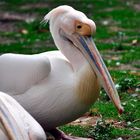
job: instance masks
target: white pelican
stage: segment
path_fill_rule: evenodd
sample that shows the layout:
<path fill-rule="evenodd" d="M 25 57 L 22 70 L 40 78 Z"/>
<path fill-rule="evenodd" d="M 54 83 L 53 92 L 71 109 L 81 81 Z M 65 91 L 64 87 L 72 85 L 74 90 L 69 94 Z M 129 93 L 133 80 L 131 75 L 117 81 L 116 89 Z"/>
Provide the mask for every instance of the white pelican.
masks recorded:
<path fill-rule="evenodd" d="M 17 101 L 10 96 L 4 93 L 0 92 L 0 128 L 0 140 L 46 140 L 46 136 L 44 131 L 37 121 L 35 121 L 33 117 L 27 112 L 25 111 L 23 107 L 21 107 Z"/>
<path fill-rule="evenodd" d="M 31 55 L 7 54 L 0 56 L 0 91 L 10 95 L 24 107 L 39 123 L 43 128 L 46 132 L 48 130 L 57 134 L 61 134 L 59 138 L 68 140 L 73 139 L 79 139 L 69 137 L 62 133 L 58 131 L 54 131 L 56 127 L 70 122 L 76 119 L 86 112 L 89 108 L 97 99 L 99 95 L 100 87 L 101 85 L 103 87 L 113 102 L 120 113 L 122 113 L 123 109 L 120 103 L 120 100 L 110 75 L 94 43 L 91 37 L 92 34 L 95 34 L 96 28 L 95 23 L 90 19 L 83 13 L 74 9 L 69 6 L 59 6 L 48 13 L 44 18 L 43 22 L 46 23 L 49 21 L 50 25 L 50 31 L 54 40 L 55 44 L 59 50 L 57 51 L 52 51 L 39 54 Z M 12 117 L 12 113 L 13 112 L 9 112 L 11 116 L 9 115 L 7 119 Z M 13 100 L 8 97 L 8 100 Z M 2 101 L 6 104 L 8 102 Z M 22 108 L 20 112 L 22 112 Z"/>

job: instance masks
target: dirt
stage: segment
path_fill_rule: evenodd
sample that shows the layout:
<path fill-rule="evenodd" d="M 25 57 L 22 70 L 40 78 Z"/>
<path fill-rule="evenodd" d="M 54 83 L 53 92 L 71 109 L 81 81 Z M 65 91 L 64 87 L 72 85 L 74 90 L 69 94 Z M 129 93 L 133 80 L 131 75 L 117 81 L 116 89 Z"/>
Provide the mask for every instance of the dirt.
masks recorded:
<path fill-rule="evenodd" d="M 137 9 L 135 10 L 140 11 L 140 3 L 136 4 L 133 5 L 134 9 Z"/>
<path fill-rule="evenodd" d="M 1 45 L 6 44 L 8 44 L 6 45 L 13 43 L 17 42 L 16 41 L 9 38 L 6 38 L 0 37 L 0 44 L 3 44 Z"/>
<path fill-rule="evenodd" d="M 35 3 L 33 4 L 26 4 L 21 6 L 20 9 L 25 10 L 35 9 L 40 8 L 48 8 L 49 6 L 49 4 L 47 3 Z"/>
<path fill-rule="evenodd" d="M 76 126 L 74 125 L 87 126 L 96 126 L 97 122 L 101 119 L 101 116 L 85 116 L 81 117 L 78 119 L 68 124 L 73 125 Z M 126 126 L 126 122 L 122 121 L 118 121 L 113 119 L 108 119 L 105 121 L 107 124 L 111 124 L 113 127 L 118 128 L 124 128 Z"/>
<path fill-rule="evenodd" d="M 120 27 L 116 26 L 110 26 L 109 28 L 110 32 L 119 32 L 122 31 L 120 32 L 124 31 L 124 29 Z"/>
<path fill-rule="evenodd" d="M 0 11 L 0 21 L 4 21 L 6 22 L 10 21 L 8 22 L 17 21 L 23 21 L 28 22 L 26 23 L 33 22 L 37 17 L 37 15 L 35 14 L 26 13 L 28 14 L 23 13 L 25 14 L 20 13 L 10 12 L 4 12 Z"/>
<path fill-rule="evenodd" d="M 0 32 L 12 32 L 17 31 L 17 26 L 16 28 L 15 22 L 10 22 L 0 21 Z"/>
<path fill-rule="evenodd" d="M 114 67 L 110 67 L 107 69 L 112 70 L 127 70 L 136 71 L 140 70 L 140 68 L 137 68 L 133 66 L 130 64 L 121 64 L 118 66 Z"/>
<path fill-rule="evenodd" d="M 81 117 L 74 121 L 68 124 L 72 125 L 76 125 L 87 126 L 87 125 L 91 126 L 95 126 L 97 123 L 97 122 L 100 118 L 100 116 L 85 116 Z"/>

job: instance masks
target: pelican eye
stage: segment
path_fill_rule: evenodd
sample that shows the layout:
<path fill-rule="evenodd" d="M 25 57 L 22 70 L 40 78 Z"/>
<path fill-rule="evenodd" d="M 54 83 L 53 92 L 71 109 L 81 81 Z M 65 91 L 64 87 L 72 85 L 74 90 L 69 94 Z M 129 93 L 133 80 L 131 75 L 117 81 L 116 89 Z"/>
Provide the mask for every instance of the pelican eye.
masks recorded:
<path fill-rule="evenodd" d="M 92 33 L 90 25 L 85 23 L 76 23 L 76 33 L 80 34 L 78 35 L 87 36 L 91 36 Z"/>
<path fill-rule="evenodd" d="M 77 25 L 77 29 L 81 29 L 82 27 L 82 25 Z"/>

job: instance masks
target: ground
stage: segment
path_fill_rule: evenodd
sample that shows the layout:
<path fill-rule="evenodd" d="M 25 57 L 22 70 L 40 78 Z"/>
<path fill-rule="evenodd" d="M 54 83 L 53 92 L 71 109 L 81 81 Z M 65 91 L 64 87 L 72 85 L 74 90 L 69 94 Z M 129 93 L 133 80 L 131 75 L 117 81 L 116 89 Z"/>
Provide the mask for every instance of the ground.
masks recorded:
<path fill-rule="evenodd" d="M 124 114 L 120 116 L 111 102 L 104 91 L 102 89 L 101 94 L 99 99 L 83 117 L 67 125 L 60 127 L 60 129 L 71 135 L 81 136 L 86 137 L 91 137 L 97 140 L 107 140 L 111 139 L 126 140 L 136 140 L 140 139 L 140 4 L 139 0 L 123 0 L 125 1 L 117 0 L 71 0 L 67 1 L 63 0 L 46 0 L 48 1 L 42 0 L 19 0 L 21 1 L 13 0 L 0 0 L 0 54 L 7 53 L 16 53 L 33 54 L 56 49 L 49 31 L 48 25 L 42 28 L 42 24 L 41 26 L 40 23 L 44 15 L 53 8 L 59 5 L 65 4 L 70 5 L 79 10 L 87 14 L 90 18 L 94 20 L 97 26 L 97 31 L 94 37 L 95 42 L 109 70 L 117 88 L 119 92 L 120 97 L 125 110 Z"/>

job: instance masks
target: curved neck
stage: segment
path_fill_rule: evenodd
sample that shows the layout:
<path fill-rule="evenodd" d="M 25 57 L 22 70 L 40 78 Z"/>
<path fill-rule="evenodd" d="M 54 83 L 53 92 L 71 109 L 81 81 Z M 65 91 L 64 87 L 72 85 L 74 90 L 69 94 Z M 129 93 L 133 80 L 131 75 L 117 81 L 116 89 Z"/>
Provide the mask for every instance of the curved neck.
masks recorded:
<path fill-rule="evenodd" d="M 90 65 L 84 56 L 81 52 L 80 50 L 79 50 L 74 46 L 67 41 L 62 38 L 61 37 L 59 33 L 58 27 L 56 26 L 55 26 L 51 28 L 51 32 L 54 39 L 54 41 L 56 45 L 68 60 L 72 66 L 75 74 L 76 74 L 76 81 L 75 85 L 76 89 L 76 94 L 80 102 L 85 104 L 89 106 L 90 105 L 95 102 L 99 95 L 100 86 L 99 85 L 98 80 L 95 73 L 93 71 Z"/>
<path fill-rule="evenodd" d="M 76 72 L 82 68 L 80 67 L 88 63 L 87 61 L 83 55 L 80 50 L 79 50 L 74 46 L 67 41 L 62 38 L 59 33 L 59 29 L 58 25 L 53 25 L 55 26 L 51 26 L 50 29 L 51 32 L 55 43 L 58 48 L 62 53 L 68 60 L 72 66 L 74 71 Z"/>

